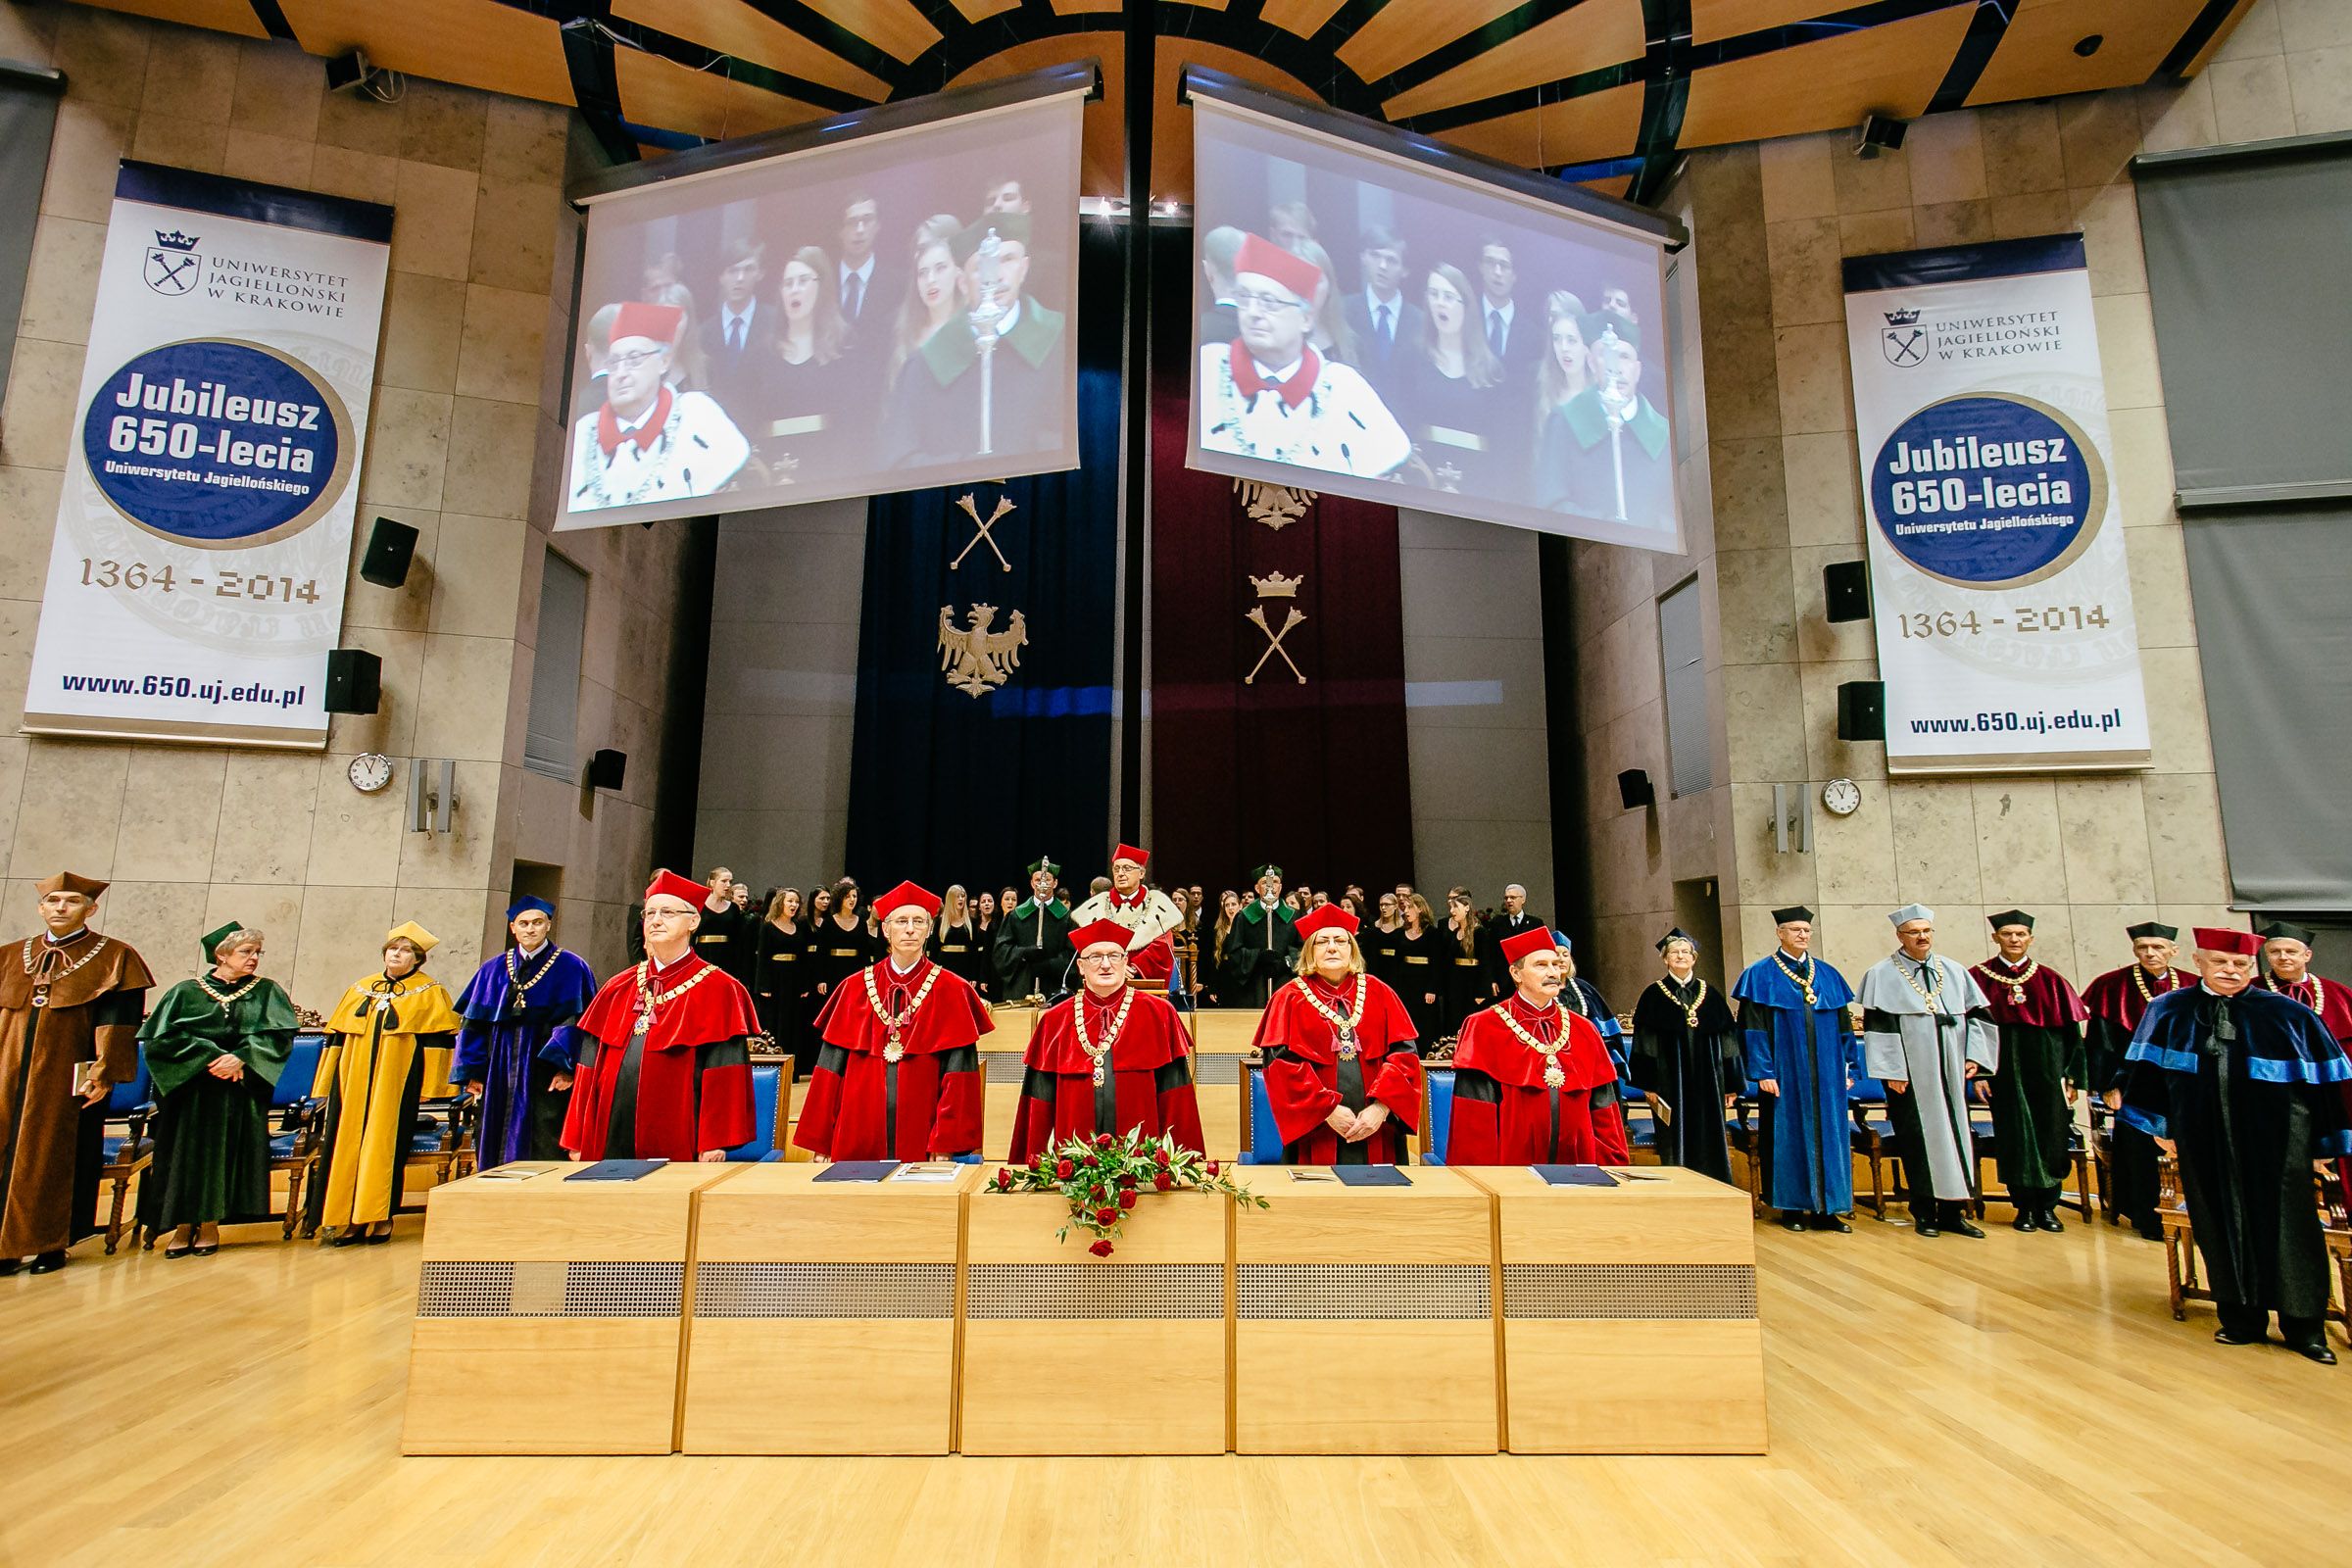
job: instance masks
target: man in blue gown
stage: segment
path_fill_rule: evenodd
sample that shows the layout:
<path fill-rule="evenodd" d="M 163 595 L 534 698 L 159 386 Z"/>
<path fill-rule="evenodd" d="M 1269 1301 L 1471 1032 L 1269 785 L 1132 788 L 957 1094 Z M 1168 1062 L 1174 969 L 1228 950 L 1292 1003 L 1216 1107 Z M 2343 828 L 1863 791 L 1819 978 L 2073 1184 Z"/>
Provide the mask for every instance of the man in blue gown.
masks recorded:
<path fill-rule="evenodd" d="M 1763 1120 L 1759 1156 L 1764 1174 L 1762 1193 L 1788 1230 L 1850 1231 L 1852 1185 L 1847 1098 L 1859 1054 L 1847 1008 L 1854 997 L 1844 977 L 1810 954 L 1812 911 L 1799 906 L 1774 910 L 1780 950 L 1747 967 L 1734 988 L 1743 1039 L 1745 1075 L 1760 1093 Z"/>
<path fill-rule="evenodd" d="M 506 911 L 514 945 L 481 964 L 459 1001 L 457 1010 L 464 1021 L 456 1040 L 452 1077 L 478 1099 L 477 1164 L 483 1170 L 514 1160 L 564 1160 L 561 1139 L 579 1047 L 572 1027 L 596 995 L 598 981 L 585 960 L 552 943 L 552 905 L 543 899 L 524 896 Z"/>

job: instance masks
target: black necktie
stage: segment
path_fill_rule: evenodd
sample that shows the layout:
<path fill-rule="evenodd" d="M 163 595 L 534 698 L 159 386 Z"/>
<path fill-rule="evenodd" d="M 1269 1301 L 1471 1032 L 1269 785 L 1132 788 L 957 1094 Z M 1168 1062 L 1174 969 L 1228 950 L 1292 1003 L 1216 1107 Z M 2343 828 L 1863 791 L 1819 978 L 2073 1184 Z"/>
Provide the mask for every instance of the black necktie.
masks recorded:
<path fill-rule="evenodd" d="M 1380 341 L 1382 356 L 1385 360 L 1393 347 L 1394 339 L 1391 318 L 1391 306 L 1384 304 L 1379 308 L 1376 330 Z"/>
<path fill-rule="evenodd" d="M 742 318 L 738 317 L 731 319 L 728 324 L 728 348 L 734 352 L 740 352 L 744 345 L 744 322 Z"/>
<path fill-rule="evenodd" d="M 1490 309 L 1487 323 L 1488 329 L 1487 334 L 1491 350 L 1499 359 L 1504 353 L 1505 330 L 1503 318 L 1499 312 Z"/>
<path fill-rule="evenodd" d="M 862 287 L 862 276 L 854 270 L 846 276 L 844 294 L 845 315 L 854 321 L 860 314 Z"/>

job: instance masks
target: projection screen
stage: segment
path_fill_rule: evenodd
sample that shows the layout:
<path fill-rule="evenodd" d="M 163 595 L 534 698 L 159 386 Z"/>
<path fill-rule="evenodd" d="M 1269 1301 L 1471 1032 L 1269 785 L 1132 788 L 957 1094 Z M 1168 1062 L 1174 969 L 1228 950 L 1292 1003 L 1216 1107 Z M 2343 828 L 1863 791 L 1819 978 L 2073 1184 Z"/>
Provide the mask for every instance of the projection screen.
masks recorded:
<path fill-rule="evenodd" d="M 1664 250 L 1675 225 L 1646 211 L 1396 136 L 1309 110 L 1276 114 L 1250 89 L 1212 89 L 1188 78 L 1196 111 L 1196 332 L 1189 466 L 1234 476 L 1567 535 L 1668 551 L 1681 550 L 1664 298 Z"/>
<path fill-rule="evenodd" d="M 1092 70 L 1078 86 L 906 125 L 906 104 L 778 135 L 788 150 L 577 197 L 588 213 L 573 340 L 568 442 L 559 530 L 725 513 L 1075 467 L 1075 299 L 1080 122 Z"/>

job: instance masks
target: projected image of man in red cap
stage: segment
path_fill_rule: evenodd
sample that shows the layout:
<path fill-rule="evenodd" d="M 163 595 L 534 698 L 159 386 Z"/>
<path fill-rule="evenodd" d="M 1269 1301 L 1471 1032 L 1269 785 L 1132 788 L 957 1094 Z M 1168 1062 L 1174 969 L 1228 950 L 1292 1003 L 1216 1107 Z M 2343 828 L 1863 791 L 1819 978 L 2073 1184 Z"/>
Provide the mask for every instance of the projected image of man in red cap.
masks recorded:
<path fill-rule="evenodd" d="M 1551 933 L 1538 930 L 1504 941 L 1501 949 L 1515 991 L 1504 1001 L 1472 1013 L 1461 1028 L 1454 1050 L 1455 1087 L 1446 1159 L 1451 1165 L 1560 1163 L 1624 1165 L 1630 1161 L 1613 1062 L 1594 1024 L 1558 1003 L 1569 976 Z"/>
<path fill-rule="evenodd" d="M 1410 1162 L 1409 1135 L 1420 1126 L 1423 1097 L 1415 1028 L 1400 1000 L 1385 982 L 1369 975 L 1357 941 L 1358 918 L 1337 905 L 1321 905 L 1298 919 L 1300 941 L 1295 977 L 1273 990 L 1253 1043 L 1265 1057 L 1264 1090 L 1290 1164 L 1398 1164 Z"/>
<path fill-rule="evenodd" d="M 737 979 L 693 954 L 692 940 L 707 890 L 703 885 L 665 870 L 658 872 L 644 895 L 642 917 L 646 958 L 606 981 L 575 1027 L 581 1050 L 562 1143 L 580 1159 L 648 1158 L 716 1161 L 755 1133 L 748 1038 L 760 1032 L 750 993 Z"/>
<path fill-rule="evenodd" d="M 577 420 L 573 439 L 569 509 L 575 511 L 710 495 L 734 479 L 749 456 L 749 443 L 718 404 L 701 392 L 677 390 L 669 381 L 675 343 L 685 321 L 679 307 L 632 302 L 619 305 L 612 325 L 603 407 Z"/>
<path fill-rule="evenodd" d="M 1012 1134 L 1010 1159 L 1024 1163 L 1057 1141 L 1105 1133 L 1120 1137 L 1139 1129 L 1151 1138 L 1172 1133 L 1179 1146 L 1200 1152 L 1203 1144 L 1189 1056 L 1190 1041 L 1179 1014 L 1162 997 L 1139 991 L 1130 983 L 1129 927 L 1102 918 L 1080 926 L 1070 934 L 1082 982 L 1080 992 L 1044 1011 L 1024 1054 L 1025 1072 Z"/>
<path fill-rule="evenodd" d="M 1106 919 L 1129 931 L 1129 969 L 1135 979 L 1164 983 L 1174 968 L 1173 946 L 1168 934 L 1182 926 L 1183 917 L 1166 894 L 1143 885 L 1150 855 L 1145 849 L 1122 843 L 1113 852 L 1110 868 L 1111 888 L 1085 901 L 1072 913 L 1073 921 L 1080 926 Z"/>
<path fill-rule="evenodd" d="M 1245 237 L 1235 263 L 1235 303 L 1241 332 L 1232 342 L 1206 345 L 1200 350 L 1200 447 L 1320 470 L 1369 477 L 1390 475 L 1403 465 L 1411 453 L 1411 439 L 1359 371 L 1322 357 L 1306 340 L 1319 303 L 1332 284 L 1316 265 L 1253 234 Z"/>
<path fill-rule="evenodd" d="M 975 988 L 924 956 L 925 945 L 942 906 L 941 898 L 911 883 L 903 883 L 873 902 L 888 951 L 883 958 L 836 987 L 814 1023 L 821 1043 L 793 1142 L 824 1158 L 919 1160 L 974 1152 L 983 1138 L 983 1101 L 976 1040 L 994 1028 Z"/>

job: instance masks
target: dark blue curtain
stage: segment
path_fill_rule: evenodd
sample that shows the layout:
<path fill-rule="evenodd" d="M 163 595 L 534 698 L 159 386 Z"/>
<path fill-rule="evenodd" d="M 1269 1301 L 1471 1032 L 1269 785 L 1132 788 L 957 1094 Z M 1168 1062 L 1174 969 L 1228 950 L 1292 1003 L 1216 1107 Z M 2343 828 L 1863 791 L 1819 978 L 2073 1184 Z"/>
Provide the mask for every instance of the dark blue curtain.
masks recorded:
<path fill-rule="evenodd" d="M 875 497 L 869 503 L 847 844 L 847 870 L 874 892 L 911 877 L 936 891 L 959 881 L 973 892 L 1026 883 L 1020 867 L 1048 852 L 1082 877 L 1099 870 L 1110 844 L 1111 725 L 1118 563 L 1120 384 L 1124 319 L 1120 237 L 1108 224 L 1089 222 L 1081 230 L 1078 391 L 1081 466 L 1068 472 Z M 1008 680 L 979 698 L 952 686 L 940 663 L 941 607 L 965 628 L 975 604 L 994 605 L 999 630 L 1019 611 L 1029 638 Z M 985 519 L 1003 497 L 1013 505 L 991 531 L 1011 571 L 983 541 L 949 567 L 976 531 L 956 499 L 968 493 Z"/>

